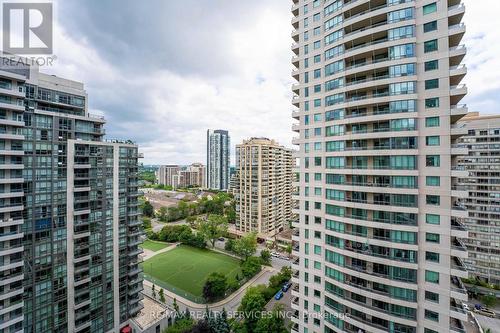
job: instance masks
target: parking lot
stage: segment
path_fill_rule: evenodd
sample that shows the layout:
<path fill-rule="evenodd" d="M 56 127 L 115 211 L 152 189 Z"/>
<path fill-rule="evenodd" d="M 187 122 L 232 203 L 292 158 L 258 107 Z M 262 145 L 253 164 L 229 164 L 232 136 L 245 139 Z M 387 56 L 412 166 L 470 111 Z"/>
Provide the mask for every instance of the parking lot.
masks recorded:
<path fill-rule="evenodd" d="M 273 297 L 268 303 L 266 306 L 266 310 L 271 311 L 276 304 L 282 304 L 283 306 L 283 310 L 285 313 L 285 317 L 284 319 L 285 323 L 285 327 L 289 328 L 292 323 L 290 318 L 292 313 L 294 312 L 291 307 L 291 290 L 293 286 L 293 283 L 292 285 L 288 291 L 283 293 L 283 297 L 279 300 L 276 300 L 273 295 Z"/>

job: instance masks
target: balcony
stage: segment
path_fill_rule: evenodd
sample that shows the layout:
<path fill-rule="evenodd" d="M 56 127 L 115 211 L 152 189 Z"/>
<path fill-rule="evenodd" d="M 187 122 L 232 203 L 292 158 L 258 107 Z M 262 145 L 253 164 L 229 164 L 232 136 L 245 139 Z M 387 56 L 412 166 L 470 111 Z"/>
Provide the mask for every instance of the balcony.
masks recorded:
<path fill-rule="evenodd" d="M 452 118 L 452 122 L 456 122 L 468 113 L 468 108 L 466 104 L 458 104 L 460 105 L 455 105 L 451 107 L 450 112 L 450 114 Z"/>
<path fill-rule="evenodd" d="M 467 156 L 469 152 L 467 145 L 461 144 L 452 144 L 451 147 L 451 155 Z"/>

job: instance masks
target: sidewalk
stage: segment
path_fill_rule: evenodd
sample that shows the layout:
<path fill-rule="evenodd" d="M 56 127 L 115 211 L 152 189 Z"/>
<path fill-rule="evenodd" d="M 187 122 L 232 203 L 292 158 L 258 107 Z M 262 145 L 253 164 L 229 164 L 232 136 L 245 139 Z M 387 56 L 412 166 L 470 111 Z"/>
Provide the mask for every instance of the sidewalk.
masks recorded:
<path fill-rule="evenodd" d="M 224 299 L 215 303 L 205 303 L 201 304 L 193 302 L 168 290 L 163 289 L 166 297 L 174 298 L 178 301 L 184 304 L 192 309 L 205 309 L 208 304 L 208 308 L 222 307 L 229 303 L 235 298 L 241 294 L 257 280 L 263 275 L 268 272 L 272 272 L 275 270 L 270 267 L 264 266 L 262 270 L 251 279 L 248 281 L 236 291 Z M 143 284 L 151 288 L 153 284 L 149 281 L 143 279 Z"/>
<path fill-rule="evenodd" d="M 155 256 L 156 255 L 169 251 L 177 247 L 177 246 L 182 243 L 174 243 L 174 244 L 167 246 L 167 247 L 155 252 L 150 250 L 144 249 L 143 250 L 145 254 L 142 259 L 145 260 L 149 259 Z"/>

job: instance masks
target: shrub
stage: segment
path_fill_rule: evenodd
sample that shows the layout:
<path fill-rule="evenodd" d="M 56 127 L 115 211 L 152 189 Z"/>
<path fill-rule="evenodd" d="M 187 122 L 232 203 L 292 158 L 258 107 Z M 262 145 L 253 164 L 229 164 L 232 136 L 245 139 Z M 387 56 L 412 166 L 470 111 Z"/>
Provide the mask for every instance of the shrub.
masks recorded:
<path fill-rule="evenodd" d="M 257 274 L 261 269 L 262 260 L 258 257 L 249 257 L 248 259 L 244 261 L 241 265 L 243 276 L 248 279 L 252 277 Z"/>
<path fill-rule="evenodd" d="M 222 274 L 215 272 L 210 274 L 205 282 L 203 289 L 203 296 L 207 302 L 212 302 L 218 299 L 224 295 L 227 288 L 227 278 Z"/>

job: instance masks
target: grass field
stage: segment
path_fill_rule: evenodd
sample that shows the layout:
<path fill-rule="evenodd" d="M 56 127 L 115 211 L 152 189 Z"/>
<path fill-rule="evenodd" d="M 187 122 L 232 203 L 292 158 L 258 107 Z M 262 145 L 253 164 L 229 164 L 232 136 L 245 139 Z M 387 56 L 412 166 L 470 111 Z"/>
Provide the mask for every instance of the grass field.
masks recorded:
<path fill-rule="evenodd" d="M 165 248 L 171 244 L 166 243 L 148 240 L 146 240 L 142 243 L 141 247 L 144 249 L 150 250 L 151 251 L 156 252 Z"/>
<path fill-rule="evenodd" d="M 160 280 L 174 287 L 198 297 L 202 296 L 202 291 L 204 283 L 209 274 L 213 272 L 218 272 L 223 274 L 229 278 L 234 278 L 238 273 L 241 277 L 241 271 L 238 260 L 232 257 L 219 253 L 208 250 L 204 250 L 183 245 L 174 249 L 154 256 L 143 263 L 143 272 L 156 280 Z"/>

